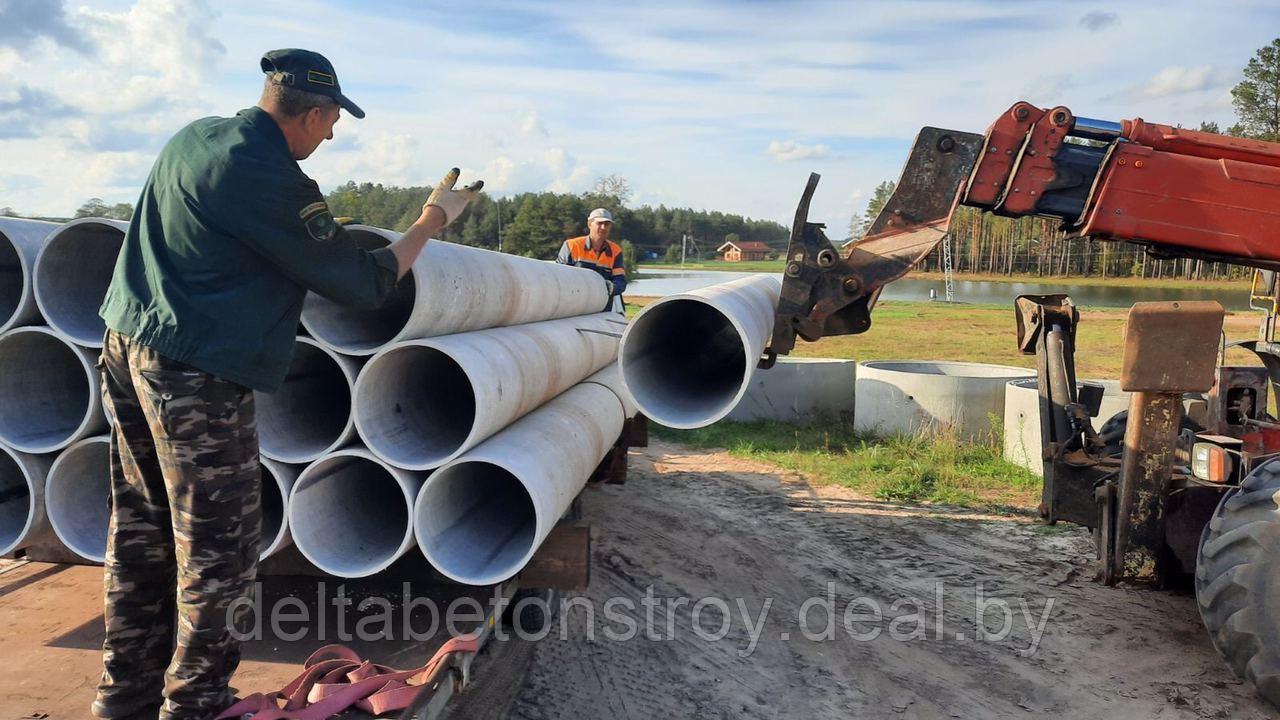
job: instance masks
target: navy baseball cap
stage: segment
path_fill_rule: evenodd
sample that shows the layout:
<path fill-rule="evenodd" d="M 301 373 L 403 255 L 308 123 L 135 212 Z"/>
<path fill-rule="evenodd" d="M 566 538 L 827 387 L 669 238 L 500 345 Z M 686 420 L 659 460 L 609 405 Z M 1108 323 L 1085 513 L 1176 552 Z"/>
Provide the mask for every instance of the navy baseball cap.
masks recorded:
<path fill-rule="evenodd" d="M 365 118 L 365 112 L 342 93 L 333 65 L 323 56 L 313 51 L 289 48 L 270 51 L 263 56 L 260 63 L 262 71 L 270 77 L 271 81 L 303 91 L 332 97 L 344 109 L 357 118 Z"/>

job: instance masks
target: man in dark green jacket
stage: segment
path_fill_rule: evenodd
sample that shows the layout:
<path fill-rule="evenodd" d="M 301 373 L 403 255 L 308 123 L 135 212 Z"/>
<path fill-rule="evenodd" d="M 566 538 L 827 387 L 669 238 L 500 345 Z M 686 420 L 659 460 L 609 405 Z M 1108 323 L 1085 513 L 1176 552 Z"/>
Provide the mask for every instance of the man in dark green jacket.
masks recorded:
<path fill-rule="evenodd" d="M 260 103 L 229 118 L 205 118 L 183 128 L 162 150 L 143 189 L 101 311 L 108 327 L 101 359 L 104 407 L 112 423 L 111 472 L 112 515 L 106 556 L 104 670 L 92 711 L 98 718 L 158 718 L 180 720 L 211 717 L 232 702 L 228 683 L 239 662 L 239 648 L 232 631 L 246 622 L 249 603 L 232 601 L 252 595 L 259 551 L 261 486 L 253 391 L 273 392 L 281 385 L 290 361 L 304 298 L 308 290 L 353 306 L 375 308 L 386 300 L 432 236 L 460 214 L 482 183 L 455 190 L 458 171 L 453 169 L 428 197 L 420 217 L 397 243 L 374 251 L 361 250 L 333 218 L 316 184 L 298 167 L 333 131 L 343 109 L 360 119 L 365 113 L 342 94 L 333 66 L 318 53 L 290 49 L 267 52 L 260 64 L 267 77 Z"/>

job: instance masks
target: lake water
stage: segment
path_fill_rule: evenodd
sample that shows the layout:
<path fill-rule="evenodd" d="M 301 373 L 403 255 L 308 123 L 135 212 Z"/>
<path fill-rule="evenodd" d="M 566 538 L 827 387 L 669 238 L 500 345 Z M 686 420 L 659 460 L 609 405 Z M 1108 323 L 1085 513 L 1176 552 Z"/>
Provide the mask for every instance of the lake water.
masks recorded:
<path fill-rule="evenodd" d="M 1015 297 L 1022 294 L 1049 294 L 1067 292 L 1080 307 L 1127 308 L 1138 301 L 1216 300 L 1229 310 L 1248 310 L 1248 289 L 1233 290 L 1186 288 L 1130 287 L 1074 284 L 1069 277 L 1055 282 L 1035 283 L 956 280 L 954 284 L 954 299 L 958 302 L 974 304 L 1011 305 Z M 755 274 L 754 273 L 709 271 L 650 271 L 640 270 L 636 279 L 629 284 L 626 295 L 659 297 L 696 289 Z M 945 286 L 942 280 L 902 279 L 888 285 L 882 295 L 883 300 L 929 300 L 930 290 L 935 290 L 939 298 L 945 298 Z"/>

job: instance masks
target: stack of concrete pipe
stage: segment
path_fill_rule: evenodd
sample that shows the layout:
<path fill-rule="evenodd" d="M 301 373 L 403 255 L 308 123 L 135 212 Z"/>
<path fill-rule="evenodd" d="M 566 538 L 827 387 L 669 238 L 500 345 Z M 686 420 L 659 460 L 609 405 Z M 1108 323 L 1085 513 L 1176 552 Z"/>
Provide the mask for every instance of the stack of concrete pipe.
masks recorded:
<path fill-rule="evenodd" d="M 365 577 L 386 568 L 416 545 L 444 575 L 467 584 L 491 584 L 515 575 L 528 561 L 619 435 L 626 417 L 634 413 L 614 366 L 624 318 L 598 311 L 606 305 L 607 285 L 595 272 L 440 242 L 430 242 L 387 306 L 377 311 L 352 310 L 315 295 L 307 297 L 294 357 L 281 391 L 256 398 L 263 470 L 263 558 L 292 544 L 319 570 L 342 577 Z M 0 555 L 32 546 L 50 529 L 64 547 L 88 561 L 101 562 L 105 553 L 109 486 L 109 443 L 95 364 L 104 328 L 97 314 L 127 227 L 122 223 L 87 218 L 62 225 L 0 218 L 0 438 Z M 382 247 L 398 238 L 394 232 L 355 225 L 348 230 L 366 248 Z"/>
<path fill-rule="evenodd" d="M 107 423 L 100 400 L 99 375 L 94 366 L 104 329 L 96 314 L 123 239 L 125 224 L 110 220 L 82 219 L 64 224 L 0 217 L 0 556 L 38 544 L 61 544 L 84 559 L 100 562 L 105 552 L 109 484 Z"/>

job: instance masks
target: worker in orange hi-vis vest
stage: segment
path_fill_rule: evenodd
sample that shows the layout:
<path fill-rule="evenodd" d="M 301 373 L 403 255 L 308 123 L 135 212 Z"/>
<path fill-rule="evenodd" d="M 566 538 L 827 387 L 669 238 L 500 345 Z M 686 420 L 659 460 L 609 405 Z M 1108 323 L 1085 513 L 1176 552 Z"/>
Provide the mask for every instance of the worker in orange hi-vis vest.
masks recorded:
<path fill-rule="evenodd" d="M 609 240 L 614 218 L 608 209 L 597 208 L 588 215 L 588 235 L 567 239 L 563 244 L 557 256 L 558 263 L 587 268 L 595 271 L 603 277 L 609 288 L 609 299 L 603 310 L 623 313 L 625 308 L 622 296 L 627 284 L 622 251 L 619 245 Z"/>

